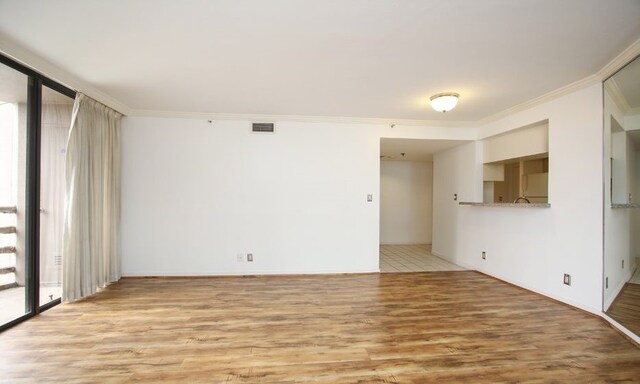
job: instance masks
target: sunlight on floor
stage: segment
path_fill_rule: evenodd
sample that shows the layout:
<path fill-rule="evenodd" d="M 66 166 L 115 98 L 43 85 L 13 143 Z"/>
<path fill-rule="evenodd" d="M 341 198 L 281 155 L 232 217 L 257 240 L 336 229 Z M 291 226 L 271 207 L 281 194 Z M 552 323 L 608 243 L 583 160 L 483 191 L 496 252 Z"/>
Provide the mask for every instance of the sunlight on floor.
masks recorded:
<path fill-rule="evenodd" d="M 2 310 L 0 313 L 0 324 L 4 324 L 25 314 L 25 287 L 18 287 L 0 291 L 0 307 Z M 62 288 L 59 286 L 53 286 L 49 287 L 40 287 L 40 304 L 42 305 L 48 302 L 61 297 Z"/>

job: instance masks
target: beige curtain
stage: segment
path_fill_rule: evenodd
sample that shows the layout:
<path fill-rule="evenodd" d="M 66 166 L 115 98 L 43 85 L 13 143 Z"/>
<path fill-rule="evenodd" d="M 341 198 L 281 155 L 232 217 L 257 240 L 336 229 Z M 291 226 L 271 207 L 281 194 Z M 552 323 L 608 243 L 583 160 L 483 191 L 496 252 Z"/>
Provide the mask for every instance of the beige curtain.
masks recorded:
<path fill-rule="evenodd" d="M 72 104 L 42 104 L 41 136 L 40 209 L 40 285 L 49 287 L 53 286 L 60 287 L 62 280 L 62 266 L 61 262 L 65 199 L 65 168 L 66 148 L 68 140 L 72 113 Z"/>
<path fill-rule="evenodd" d="M 63 301 L 73 301 L 95 293 L 98 289 L 121 278 L 120 249 L 120 128 L 121 114 L 91 99 L 85 95 L 78 93 L 74 104 L 66 158 L 66 207 L 63 240 Z"/>

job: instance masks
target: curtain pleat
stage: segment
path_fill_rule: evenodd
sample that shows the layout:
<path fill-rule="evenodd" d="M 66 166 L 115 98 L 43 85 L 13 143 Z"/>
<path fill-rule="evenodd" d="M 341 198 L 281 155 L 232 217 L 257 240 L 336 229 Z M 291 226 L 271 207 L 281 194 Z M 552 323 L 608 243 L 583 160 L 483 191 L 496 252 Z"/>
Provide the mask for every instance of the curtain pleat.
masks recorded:
<path fill-rule="evenodd" d="M 42 104 L 41 136 L 41 150 L 40 199 L 40 284 L 47 286 L 60 286 L 62 279 L 62 265 L 58 263 L 62 252 L 63 225 L 65 210 L 65 168 L 66 148 L 68 140 L 72 110 L 72 104 Z"/>
<path fill-rule="evenodd" d="M 73 301 L 92 294 L 109 283 L 119 280 L 121 276 L 120 253 L 120 128 L 121 114 L 79 93 L 76 98 L 73 109 L 71 129 L 67 146 L 66 169 L 67 192 L 63 244 L 63 301 Z"/>

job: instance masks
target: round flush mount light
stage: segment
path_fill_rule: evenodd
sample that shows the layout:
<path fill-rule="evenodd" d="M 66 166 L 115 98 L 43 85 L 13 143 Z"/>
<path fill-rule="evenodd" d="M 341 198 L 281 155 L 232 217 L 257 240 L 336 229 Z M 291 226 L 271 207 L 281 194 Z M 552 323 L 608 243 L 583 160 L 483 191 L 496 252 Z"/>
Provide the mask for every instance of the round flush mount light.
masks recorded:
<path fill-rule="evenodd" d="M 459 95 L 458 93 L 450 92 L 441 93 L 431 96 L 430 101 L 431 99 L 431 105 L 433 109 L 439 112 L 446 112 L 452 110 L 456 106 L 458 101 Z"/>

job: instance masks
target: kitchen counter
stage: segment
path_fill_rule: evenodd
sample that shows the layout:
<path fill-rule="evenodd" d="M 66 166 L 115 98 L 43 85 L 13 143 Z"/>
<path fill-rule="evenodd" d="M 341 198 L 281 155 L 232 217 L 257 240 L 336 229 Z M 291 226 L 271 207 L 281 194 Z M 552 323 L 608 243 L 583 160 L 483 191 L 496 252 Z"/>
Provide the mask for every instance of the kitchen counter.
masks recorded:
<path fill-rule="evenodd" d="M 640 208 L 640 203 L 612 203 L 611 206 L 612 209 L 627 208 Z"/>
<path fill-rule="evenodd" d="M 478 206 L 485 207 L 502 207 L 523 208 L 550 208 L 550 203 L 494 203 L 472 202 L 459 202 L 460 205 Z"/>

